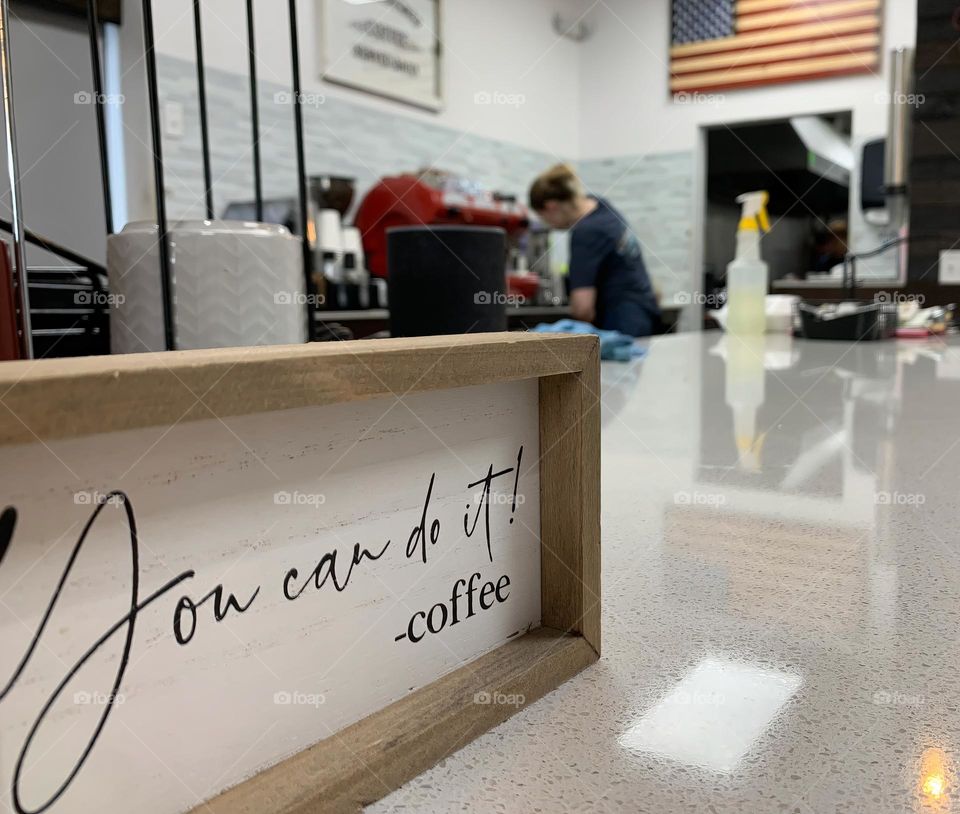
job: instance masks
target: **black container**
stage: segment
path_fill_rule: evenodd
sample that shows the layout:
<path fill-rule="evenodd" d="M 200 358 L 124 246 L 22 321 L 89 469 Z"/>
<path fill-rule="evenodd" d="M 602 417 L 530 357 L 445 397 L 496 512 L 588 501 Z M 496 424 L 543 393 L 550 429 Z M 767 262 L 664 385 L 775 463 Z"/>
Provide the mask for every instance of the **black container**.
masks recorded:
<path fill-rule="evenodd" d="M 855 311 L 841 316 L 822 316 L 819 312 L 819 304 L 801 302 L 798 306 L 801 323 L 801 334 L 804 338 L 841 341 L 865 341 L 888 338 L 895 335 L 897 327 L 897 311 L 896 304 L 880 303 L 860 303 Z"/>
<path fill-rule="evenodd" d="M 42 267 L 27 269 L 30 298 L 33 350 L 35 358 L 105 355 L 110 353 L 109 315 L 109 300 L 106 277 L 81 267 Z"/>
<path fill-rule="evenodd" d="M 461 226 L 394 227 L 387 231 L 388 255 L 388 293 L 392 336 L 420 336 L 507 331 L 506 299 L 506 234 L 501 228 Z"/>

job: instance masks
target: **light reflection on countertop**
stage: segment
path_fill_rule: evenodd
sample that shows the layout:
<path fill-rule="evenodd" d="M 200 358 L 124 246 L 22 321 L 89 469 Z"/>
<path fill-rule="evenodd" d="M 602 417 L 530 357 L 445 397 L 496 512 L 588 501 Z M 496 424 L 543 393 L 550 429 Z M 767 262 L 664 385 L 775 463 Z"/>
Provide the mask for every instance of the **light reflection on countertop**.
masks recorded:
<path fill-rule="evenodd" d="M 737 347 L 720 334 L 679 335 L 652 340 L 648 358 L 628 364 L 605 363 L 602 372 L 603 432 L 602 484 L 604 651 L 599 663 L 374 806 L 369 811 L 487 811 L 772 812 L 947 812 L 959 809 L 955 761 L 960 728 L 960 565 L 956 535 L 960 489 L 960 341 L 821 343 L 768 338 L 763 346 Z"/>
<path fill-rule="evenodd" d="M 626 730 L 618 742 L 626 749 L 655 754 L 693 766 L 724 773 L 732 773 L 801 685 L 801 677 L 795 674 L 768 670 L 758 666 L 707 657 L 691 669 L 664 698 L 645 711 L 636 723 Z"/>

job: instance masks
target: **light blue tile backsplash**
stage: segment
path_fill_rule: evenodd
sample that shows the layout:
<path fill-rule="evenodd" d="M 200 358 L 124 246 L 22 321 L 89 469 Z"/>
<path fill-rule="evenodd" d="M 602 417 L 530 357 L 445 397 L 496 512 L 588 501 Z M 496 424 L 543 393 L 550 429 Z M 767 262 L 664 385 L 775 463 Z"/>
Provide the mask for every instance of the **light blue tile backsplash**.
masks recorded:
<path fill-rule="evenodd" d="M 525 197 L 531 179 L 555 160 L 550 154 L 389 113 L 336 98 L 305 95 L 304 104 L 306 159 L 308 174 L 329 173 L 357 178 L 357 201 L 379 177 L 434 166 L 480 180 L 491 189 Z M 208 69 L 208 105 L 216 212 L 221 214 L 228 201 L 253 198 L 253 182 L 248 83 L 244 76 Z M 195 65 L 167 55 L 158 56 L 161 102 L 179 102 L 184 108 L 185 133 L 181 138 L 164 137 L 169 209 L 172 218 L 203 217 L 203 188 Z M 289 102 L 289 88 L 264 81 L 260 83 L 261 148 L 265 196 L 296 197 L 296 162 L 292 106 Z"/>
<path fill-rule="evenodd" d="M 306 159 L 308 174 L 326 173 L 357 178 L 357 202 L 379 177 L 435 166 L 479 180 L 491 189 L 516 194 L 523 201 L 532 178 L 557 160 L 551 154 L 363 106 L 336 97 L 304 97 Z M 647 265 L 668 302 L 675 292 L 689 289 L 693 166 L 692 152 L 584 161 L 578 167 L 588 188 L 620 209 L 642 240 Z M 219 216 L 229 201 L 253 199 L 253 181 L 248 83 L 245 76 L 208 69 L 207 82 L 215 208 Z M 191 62 L 160 54 L 158 58 L 161 103 L 175 102 L 183 106 L 184 132 L 180 138 L 163 137 L 168 211 L 171 220 L 204 217 L 202 169 L 195 65 Z M 293 117 L 289 88 L 262 80 L 260 85 L 261 149 L 265 197 L 296 197 L 296 165 Z"/>

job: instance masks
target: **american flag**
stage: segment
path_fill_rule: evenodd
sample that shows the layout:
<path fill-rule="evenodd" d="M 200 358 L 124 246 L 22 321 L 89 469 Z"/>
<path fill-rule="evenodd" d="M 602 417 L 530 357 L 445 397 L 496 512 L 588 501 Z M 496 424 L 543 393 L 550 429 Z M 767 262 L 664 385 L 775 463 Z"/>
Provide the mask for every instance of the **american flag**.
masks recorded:
<path fill-rule="evenodd" d="M 671 63 L 671 90 L 674 94 L 717 90 L 878 71 L 880 67 L 881 21 L 882 0 L 673 0 Z"/>

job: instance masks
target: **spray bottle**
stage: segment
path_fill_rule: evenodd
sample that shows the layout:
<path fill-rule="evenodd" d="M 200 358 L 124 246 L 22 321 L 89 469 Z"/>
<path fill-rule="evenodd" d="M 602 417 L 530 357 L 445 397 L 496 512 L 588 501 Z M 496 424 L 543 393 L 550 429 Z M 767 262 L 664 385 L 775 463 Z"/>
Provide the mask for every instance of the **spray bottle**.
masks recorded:
<path fill-rule="evenodd" d="M 761 259 L 760 250 L 761 231 L 769 231 L 770 226 L 766 208 L 769 198 L 767 191 L 756 191 L 741 195 L 735 200 L 743 206 L 737 237 L 736 258 L 727 266 L 727 332 L 739 335 L 763 335 L 766 328 L 765 301 L 768 285 L 768 265 Z"/>

